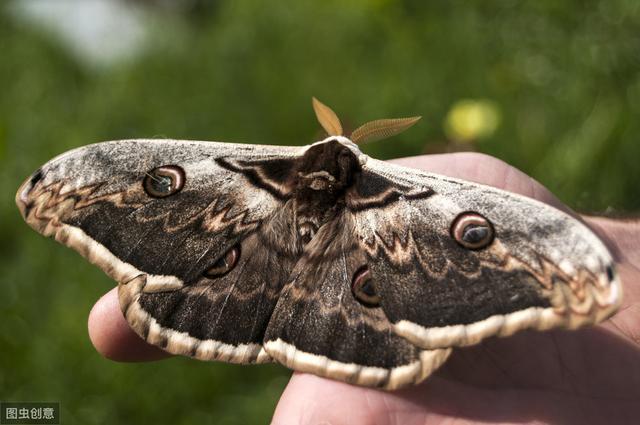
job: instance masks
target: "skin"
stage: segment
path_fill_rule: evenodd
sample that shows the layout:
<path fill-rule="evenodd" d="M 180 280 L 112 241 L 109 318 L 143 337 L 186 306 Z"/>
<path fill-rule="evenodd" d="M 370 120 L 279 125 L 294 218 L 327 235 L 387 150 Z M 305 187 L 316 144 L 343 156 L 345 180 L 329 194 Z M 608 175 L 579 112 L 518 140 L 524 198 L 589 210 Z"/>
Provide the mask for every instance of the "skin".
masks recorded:
<path fill-rule="evenodd" d="M 600 325 L 575 331 L 521 332 L 509 338 L 489 338 L 479 345 L 455 350 L 445 365 L 420 385 L 393 392 L 357 387 L 307 374 L 294 373 L 277 406 L 273 419 L 273 424 L 343 424 L 410 425 L 499 423 L 504 424 L 630 424 L 640 422 L 640 221 L 581 216 L 583 220 L 605 241 L 614 255 L 623 286 L 624 300 L 618 313 Z M 540 184 L 516 169 L 495 158 L 475 153 L 422 156 L 395 160 L 398 164 L 486 184 L 535 198 L 575 215 Z M 131 330 L 122 316 L 114 288 L 96 303 L 89 316 L 89 333 L 94 346 L 103 356 L 116 361 L 147 361 L 165 358 L 167 354 L 143 341 Z"/>

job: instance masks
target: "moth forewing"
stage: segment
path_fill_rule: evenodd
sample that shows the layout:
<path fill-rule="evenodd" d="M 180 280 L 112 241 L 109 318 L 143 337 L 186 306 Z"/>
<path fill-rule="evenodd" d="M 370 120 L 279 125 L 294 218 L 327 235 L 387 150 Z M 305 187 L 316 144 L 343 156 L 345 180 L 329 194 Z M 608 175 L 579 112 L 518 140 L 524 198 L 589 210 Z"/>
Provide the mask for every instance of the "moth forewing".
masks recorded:
<path fill-rule="evenodd" d="M 386 207 L 386 215 L 394 224 L 389 228 L 375 228 L 375 218 L 368 212 L 359 220 L 362 238 L 369 241 L 367 248 L 377 256 L 371 272 L 384 274 L 387 292 L 382 294 L 382 304 L 396 332 L 422 348 L 429 349 L 474 344 L 491 335 L 508 336 L 522 329 L 546 330 L 556 327 L 575 328 L 604 320 L 615 312 L 622 300 L 621 282 L 615 271 L 614 260 L 601 240 L 581 222 L 561 211 L 535 200 L 491 187 L 402 167 L 371 159 L 363 168 L 386 176 L 398 184 L 430 186 L 435 194 L 427 199 L 405 202 L 393 208 Z M 496 235 L 489 245 L 480 250 L 457 242 L 452 228 L 461 216 L 468 215 L 470 210 L 490 220 Z M 418 300 L 437 298 L 447 306 L 420 305 Z M 396 267 L 405 271 L 394 278 L 392 270 Z M 401 305 L 405 300 L 396 296 L 401 292 L 410 305 Z M 402 289 L 394 287 L 396 281 L 402 282 Z M 392 244 L 393 239 L 405 242 Z"/>

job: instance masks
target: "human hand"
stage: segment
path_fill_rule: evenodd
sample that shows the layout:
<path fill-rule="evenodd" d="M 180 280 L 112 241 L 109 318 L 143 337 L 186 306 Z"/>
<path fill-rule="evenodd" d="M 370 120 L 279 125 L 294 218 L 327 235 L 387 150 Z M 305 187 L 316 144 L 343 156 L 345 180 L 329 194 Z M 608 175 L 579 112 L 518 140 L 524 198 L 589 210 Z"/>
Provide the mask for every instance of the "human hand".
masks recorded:
<path fill-rule="evenodd" d="M 490 338 L 478 346 L 456 349 L 446 364 L 433 376 L 420 385 L 393 392 L 358 387 L 306 374 L 295 373 L 280 400 L 273 419 L 274 424 L 370 424 L 510 423 L 615 424 L 635 423 L 640 417 L 640 222 L 622 221 L 591 217 L 581 217 L 609 245 L 616 259 L 623 286 L 624 300 L 618 313 L 601 325 L 576 331 L 522 332 L 508 338 Z M 463 153 L 406 158 L 393 161 L 399 164 L 487 184 L 531 197 L 568 211 L 553 195 L 529 177 L 499 160 L 480 154 Z M 142 361 L 159 359 L 169 355 L 141 340 L 129 327 L 121 315 L 115 288 L 98 301 L 89 316 L 89 332 L 96 349 L 106 357 L 120 361 Z"/>

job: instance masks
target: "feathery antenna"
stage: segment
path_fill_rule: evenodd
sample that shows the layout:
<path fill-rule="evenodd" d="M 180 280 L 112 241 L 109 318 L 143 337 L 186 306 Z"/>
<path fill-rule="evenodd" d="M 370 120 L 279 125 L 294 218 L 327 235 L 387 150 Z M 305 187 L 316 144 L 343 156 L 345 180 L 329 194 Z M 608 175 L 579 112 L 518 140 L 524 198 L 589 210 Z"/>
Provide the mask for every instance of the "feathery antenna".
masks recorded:
<path fill-rule="evenodd" d="M 408 118 L 386 119 L 376 120 L 364 124 L 353 131 L 350 137 L 351 141 L 358 144 L 384 139 L 398 134 L 414 125 L 421 117 L 417 116 Z M 343 135 L 343 129 L 340 120 L 332 109 L 324 104 L 314 97 L 312 97 L 312 104 L 318 120 L 321 125 L 330 136 L 338 136 Z"/>
<path fill-rule="evenodd" d="M 379 140 L 393 136 L 400 133 L 415 124 L 421 117 L 416 117 L 392 119 L 384 119 L 372 121 L 364 124 L 353 131 L 350 138 L 354 143 L 359 144 Z"/>
<path fill-rule="evenodd" d="M 327 133 L 331 136 L 339 136 L 343 134 L 342 126 L 339 119 L 333 110 L 324 104 L 314 97 L 312 97 L 312 104 L 318 120 L 321 125 Z"/>

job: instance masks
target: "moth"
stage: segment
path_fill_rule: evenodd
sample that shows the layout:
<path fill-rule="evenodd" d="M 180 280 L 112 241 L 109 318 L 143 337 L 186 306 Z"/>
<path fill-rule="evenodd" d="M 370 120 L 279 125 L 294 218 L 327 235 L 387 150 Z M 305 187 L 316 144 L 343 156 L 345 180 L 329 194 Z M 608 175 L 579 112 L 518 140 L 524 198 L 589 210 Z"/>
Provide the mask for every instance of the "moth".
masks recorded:
<path fill-rule="evenodd" d="M 15 199 L 25 221 L 37 231 L 73 248 L 117 281 L 121 309 L 132 329 L 146 341 L 173 354 L 237 363 L 278 362 L 292 369 L 365 386 L 394 389 L 422 381 L 444 363 L 454 347 L 473 345 L 490 336 L 508 336 L 522 329 L 574 328 L 602 321 L 614 313 L 621 300 L 621 285 L 608 249 L 584 224 L 563 212 L 535 200 L 479 184 L 394 165 L 367 157 L 358 146 L 365 141 L 391 136 L 411 126 L 418 118 L 379 120 L 364 124 L 346 138 L 336 114 L 328 107 L 313 98 L 315 114 L 329 137 L 302 148 L 175 140 L 123 140 L 88 145 L 63 154 L 41 167 L 20 186 Z"/>

